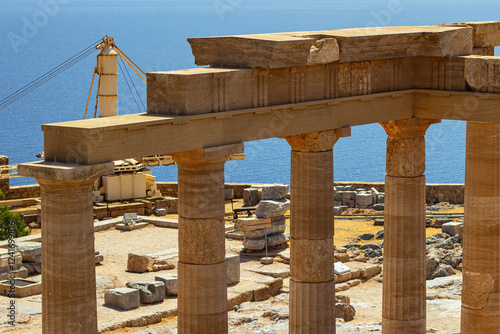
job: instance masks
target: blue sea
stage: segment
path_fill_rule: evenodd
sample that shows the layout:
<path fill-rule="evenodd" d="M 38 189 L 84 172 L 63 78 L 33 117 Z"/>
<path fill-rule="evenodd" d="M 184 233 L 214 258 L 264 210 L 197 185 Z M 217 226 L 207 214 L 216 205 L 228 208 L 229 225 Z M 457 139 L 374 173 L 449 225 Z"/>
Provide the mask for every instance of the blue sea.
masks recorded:
<path fill-rule="evenodd" d="M 65 0 L 0 0 L 0 100 L 22 87 L 106 35 L 113 36 L 117 45 L 146 72 L 195 68 L 193 56 L 186 38 L 208 36 L 380 26 L 423 25 L 450 22 L 500 20 L 500 2 L 496 0 L 475 2 L 471 1 L 386 0 L 314 1 L 280 0 L 152 0 L 148 1 L 116 0 L 99 1 Z M 95 63 L 96 52 L 20 100 L 0 111 L 0 154 L 9 156 L 12 164 L 37 160 L 35 155 L 43 151 L 41 124 L 82 119 Z M 386 136 L 380 124 L 352 127 L 352 137 L 340 139 L 334 149 L 335 181 L 384 181 Z M 290 182 L 290 148 L 284 139 L 270 139 L 246 143 L 246 160 L 226 162 L 226 182 Z M 444 121 L 430 127 L 427 133 L 427 182 L 460 183 L 464 182 L 465 122 Z M 120 72 L 119 91 L 119 114 L 140 112 Z M 175 181 L 177 177 L 176 166 L 151 168 L 159 181 Z M 134 77 L 141 99 L 146 102 L 146 86 Z M 32 184 L 34 179 L 19 178 L 11 180 L 11 185 Z M 90 107 L 92 114 L 94 98 Z"/>

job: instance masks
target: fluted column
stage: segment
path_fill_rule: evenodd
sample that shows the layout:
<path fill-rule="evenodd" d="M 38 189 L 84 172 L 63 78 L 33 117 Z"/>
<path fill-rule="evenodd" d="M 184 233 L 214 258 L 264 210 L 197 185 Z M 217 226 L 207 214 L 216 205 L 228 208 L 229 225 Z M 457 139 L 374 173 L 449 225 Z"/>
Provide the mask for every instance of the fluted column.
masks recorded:
<path fill-rule="evenodd" d="M 41 188 L 41 206 L 43 230 L 42 237 L 42 331 L 45 334 L 98 334 L 97 317 L 96 289 L 92 187 L 97 176 L 114 172 L 113 164 L 82 166 L 42 162 L 18 165 L 19 175 L 35 177 Z"/>
<path fill-rule="evenodd" d="M 381 123 L 388 135 L 387 144 L 385 192 L 385 205 L 384 242 L 382 331 L 387 334 L 404 333 L 426 333 L 426 292 L 425 191 L 425 133 L 429 125 L 437 121 L 411 118 L 410 119 Z"/>
<path fill-rule="evenodd" d="M 333 185 L 333 146 L 340 136 L 348 135 L 349 131 L 345 129 L 311 133 L 285 137 L 292 148 L 291 157 L 291 250 L 290 311 L 290 318 L 289 325 L 290 333 L 335 333 L 335 293 L 334 270 L 334 246 L 333 241 L 334 227 L 333 204 L 334 200 Z"/>
<path fill-rule="evenodd" d="M 500 327 L 500 123 L 467 122 L 466 166 L 465 179 L 465 205 L 463 243 L 463 274 L 462 297 L 461 334 L 477 334 L 496 333 Z"/>
<path fill-rule="evenodd" d="M 179 228 L 178 307 L 178 333 L 211 333 L 216 334 L 228 332 L 227 304 L 227 283 L 225 259 L 225 230 L 224 215 L 225 211 L 224 190 L 224 164 L 231 154 L 243 153 L 243 144 L 232 145 L 175 153 L 173 156 L 178 166 Z"/>

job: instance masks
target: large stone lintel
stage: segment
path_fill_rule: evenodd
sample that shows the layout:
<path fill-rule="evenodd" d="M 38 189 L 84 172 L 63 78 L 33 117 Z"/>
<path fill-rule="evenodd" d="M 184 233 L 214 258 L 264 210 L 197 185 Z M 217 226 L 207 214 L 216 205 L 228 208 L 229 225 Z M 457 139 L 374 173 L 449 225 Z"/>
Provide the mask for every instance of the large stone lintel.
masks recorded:
<path fill-rule="evenodd" d="M 473 39 L 474 37 L 474 48 L 485 48 L 489 47 L 500 46 L 500 22 L 494 21 L 483 21 L 481 22 L 469 22 L 457 23 L 439 24 L 436 26 L 457 27 L 472 27 L 474 30 Z"/>
<path fill-rule="evenodd" d="M 35 162 L 25 163 L 18 165 L 18 174 L 22 176 L 53 180 L 66 181 L 70 181 L 101 176 L 101 175 L 114 174 L 114 164 L 111 162 L 88 165 L 84 165 L 70 164 L 54 162 L 41 161 L 39 162 Z"/>
<path fill-rule="evenodd" d="M 466 26 L 453 27 L 439 26 L 408 26 L 404 27 L 382 27 L 281 33 L 195 38 L 187 39 L 191 45 L 196 64 L 217 67 L 250 68 L 271 68 L 308 65 L 320 63 L 343 62 L 349 62 L 412 56 L 435 56 L 439 57 L 463 55 L 471 55 L 473 46 L 473 28 Z"/>
<path fill-rule="evenodd" d="M 45 160 L 50 161 L 73 161 L 75 152 L 79 152 L 77 156 L 80 163 L 91 164 L 158 154 L 169 154 L 206 147 L 210 147 L 277 137 L 327 130 L 391 120 L 413 117 L 413 90 L 403 91 L 300 103 L 190 116 L 174 116 L 143 114 L 133 114 L 120 116 L 43 125 L 45 140 Z"/>

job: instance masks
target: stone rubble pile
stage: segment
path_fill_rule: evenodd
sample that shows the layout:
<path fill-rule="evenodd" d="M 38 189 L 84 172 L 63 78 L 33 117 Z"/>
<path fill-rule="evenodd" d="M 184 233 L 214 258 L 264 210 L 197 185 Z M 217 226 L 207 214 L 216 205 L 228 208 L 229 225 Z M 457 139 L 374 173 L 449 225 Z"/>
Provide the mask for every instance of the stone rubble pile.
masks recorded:
<path fill-rule="evenodd" d="M 262 199 L 258 204 L 255 211 L 255 215 L 245 218 L 237 219 L 235 223 L 235 230 L 240 230 L 244 232 L 244 245 L 248 250 L 255 251 L 263 250 L 266 245 L 266 239 L 265 235 L 267 234 L 267 246 L 270 247 L 280 246 L 286 243 L 287 239 L 285 235 L 286 224 L 285 213 L 290 209 L 290 202 L 286 197 L 288 193 L 288 185 L 280 184 L 275 184 L 271 185 L 262 185 Z M 256 193 L 258 196 L 258 189 L 257 192 L 253 191 L 246 191 L 250 200 L 254 199 Z"/>
<path fill-rule="evenodd" d="M 355 189 L 351 184 L 346 186 L 334 186 L 334 200 L 335 214 L 339 215 L 348 208 L 355 208 L 372 209 L 382 211 L 384 210 L 384 206 L 385 194 L 372 187 L 369 191 L 362 188 Z"/>
<path fill-rule="evenodd" d="M 21 254 L 18 251 L 10 249 L 0 249 L 0 281 L 7 280 L 13 277 L 24 278 L 28 277 L 28 270 L 23 266 Z"/>
<path fill-rule="evenodd" d="M 458 234 L 451 236 L 446 233 L 438 233 L 426 239 L 426 246 L 427 252 L 426 259 L 427 263 L 426 268 L 427 269 L 426 278 L 428 280 L 434 279 L 436 277 L 443 277 L 453 275 L 455 274 L 455 269 L 461 270 L 462 258 L 462 248 L 460 236 Z"/>

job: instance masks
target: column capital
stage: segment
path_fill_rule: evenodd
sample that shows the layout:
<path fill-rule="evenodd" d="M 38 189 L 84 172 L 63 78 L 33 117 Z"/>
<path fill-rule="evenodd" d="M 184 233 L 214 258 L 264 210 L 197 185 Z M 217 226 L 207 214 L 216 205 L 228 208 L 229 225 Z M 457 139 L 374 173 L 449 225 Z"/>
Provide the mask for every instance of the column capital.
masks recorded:
<path fill-rule="evenodd" d="M 54 162 L 41 161 L 35 162 L 25 163 L 18 165 L 18 174 L 22 176 L 33 177 L 37 179 L 44 179 L 62 181 L 73 181 L 81 179 L 96 178 L 103 175 L 114 174 L 114 163 L 110 162 L 98 164 L 86 165 L 82 165 Z"/>
<path fill-rule="evenodd" d="M 380 123 L 386 132 L 389 137 L 421 137 L 425 135 L 425 133 L 431 124 L 439 123 L 442 121 L 438 119 L 410 118 L 407 118 L 409 119 L 405 119 Z"/>
<path fill-rule="evenodd" d="M 315 132 L 295 135 L 284 137 L 292 148 L 293 151 L 306 152 L 321 152 L 328 151 L 332 150 L 334 145 L 340 137 L 349 137 L 351 134 L 351 130 L 349 126 L 345 128 Z"/>

